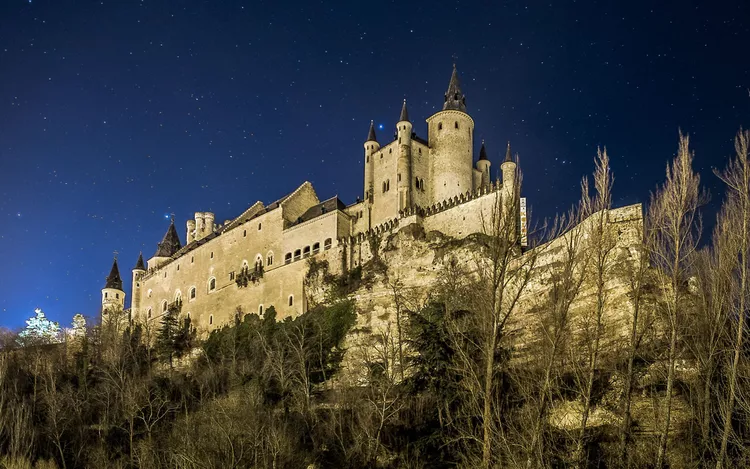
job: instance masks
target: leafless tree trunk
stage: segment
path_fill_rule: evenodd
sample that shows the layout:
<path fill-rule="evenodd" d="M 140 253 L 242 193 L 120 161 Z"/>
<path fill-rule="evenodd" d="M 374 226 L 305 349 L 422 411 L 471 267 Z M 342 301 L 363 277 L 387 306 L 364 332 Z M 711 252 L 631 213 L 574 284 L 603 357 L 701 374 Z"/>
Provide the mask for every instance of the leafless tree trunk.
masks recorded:
<path fill-rule="evenodd" d="M 745 323 L 745 315 L 747 314 L 748 278 L 750 274 L 750 265 L 748 260 L 750 245 L 750 165 L 748 147 L 750 143 L 750 132 L 741 130 L 735 140 L 736 157 L 724 172 L 719 175 L 727 187 L 727 198 L 725 202 L 727 209 L 723 211 L 728 223 L 732 225 L 730 232 L 735 234 L 734 250 L 737 266 L 735 270 L 737 279 L 733 282 L 732 315 L 736 317 L 736 326 L 734 346 L 729 378 L 729 388 L 723 416 L 724 422 L 719 452 L 716 463 L 716 469 L 723 469 L 732 426 L 732 417 L 736 401 L 738 369 L 742 358 Z"/>
<path fill-rule="evenodd" d="M 693 154 L 689 148 L 689 137 L 680 133 L 678 153 L 671 163 L 667 165 L 665 183 L 652 194 L 647 219 L 652 234 L 647 238 L 653 242 L 650 248 L 653 265 L 657 273 L 662 297 L 660 308 L 666 317 L 669 330 L 669 341 L 667 371 L 667 385 L 662 427 L 660 433 L 656 465 L 657 469 L 661 469 L 664 465 L 670 429 L 675 368 L 677 354 L 680 311 L 683 301 L 682 291 L 689 263 L 696 248 L 701 226 L 697 208 L 708 198 L 700 189 L 700 178 L 692 169 Z"/>

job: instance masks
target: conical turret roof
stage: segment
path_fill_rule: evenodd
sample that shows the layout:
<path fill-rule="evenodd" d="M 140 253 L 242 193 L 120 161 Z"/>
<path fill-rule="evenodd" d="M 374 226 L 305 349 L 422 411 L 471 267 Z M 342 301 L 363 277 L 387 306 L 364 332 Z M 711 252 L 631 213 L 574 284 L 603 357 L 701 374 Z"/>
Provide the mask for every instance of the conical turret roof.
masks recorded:
<path fill-rule="evenodd" d="M 142 254 L 142 252 L 140 252 L 139 255 L 137 262 L 133 270 L 146 270 L 145 265 Z"/>
<path fill-rule="evenodd" d="M 407 109 L 406 99 L 404 99 L 403 103 L 399 120 L 400 122 L 405 121 L 409 122 L 408 110 Z"/>
<path fill-rule="evenodd" d="M 367 140 L 365 141 L 372 141 L 377 142 L 376 136 L 375 132 L 374 121 L 371 120 Z"/>
<path fill-rule="evenodd" d="M 488 160 L 487 154 L 486 152 L 485 143 L 483 139 L 482 142 L 479 155 L 479 160 Z"/>
<path fill-rule="evenodd" d="M 122 290 L 122 283 L 116 258 L 115 258 L 110 272 L 106 279 L 105 288 L 110 288 L 115 289 Z"/>
<path fill-rule="evenodd" d="M 158 247 L 154 257 L 170 257 L 178 251 L 182 247 L 173 220 L 172 221 L 162 241 L 158 243 Z"/>
<path fill-rule="evenodd" d="M 510 142 L 508 141 L 504 163 L 507 162 L 511 162 L 513 161 L 512 158 Z"/>
<path fill-rule="evenodd" d="M 451 78 L 448 89 L 445 95 L 445 100 L 443 110 L 458 110 L 466 113 L 465 97 L 461 90 L 457 69 L 455 64 L 454 64 Z"/>

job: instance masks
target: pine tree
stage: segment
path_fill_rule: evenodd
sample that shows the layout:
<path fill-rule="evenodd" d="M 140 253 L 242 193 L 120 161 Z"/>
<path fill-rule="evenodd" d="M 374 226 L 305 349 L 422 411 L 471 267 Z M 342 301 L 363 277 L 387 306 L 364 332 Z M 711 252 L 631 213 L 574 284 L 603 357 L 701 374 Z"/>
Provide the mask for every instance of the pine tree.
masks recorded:
<path fill-rule="evenodd" d="M 26 322 L 27 326 L 23 331 L 19 333 L 19 342 L 23 345 L 25 345 L 60 343 L 61 340 L 60 335 L 61 330 L 59 324 L 48 319 L 39 307 L 35 311 L 35 316 L 30 318 Z"/>

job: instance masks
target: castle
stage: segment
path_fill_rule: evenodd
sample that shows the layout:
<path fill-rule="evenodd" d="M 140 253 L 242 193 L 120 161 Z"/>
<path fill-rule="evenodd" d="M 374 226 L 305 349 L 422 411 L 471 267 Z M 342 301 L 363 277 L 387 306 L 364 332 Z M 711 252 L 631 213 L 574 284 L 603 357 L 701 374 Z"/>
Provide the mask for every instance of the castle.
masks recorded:
<path fill-rule="evenodd" d="M 156 321 L 174 305 L 203 333 L 233 321 L 235 309 L 262 314 L 268 306 L 274 306 L 280 318 L 306 312 L 305 279 L 309 257 L 326 260 L 334 273 L 341 273 L 361 265 L 372 257 L 371 237 L 417 224 L 427 232 L 436 231 L 459 239 L 482 230 L 483 220 L 501 204 L 525 207 L 518 198 L 517 163 L 512 159 L 509 143 L 502 166 L 502 181 L 493 181 L 490 176 L 490 164 L 483 141 L 476 162 L 474 158 L 474 121 L 466 111 L 466 102 L 455 65 L 441 110 L 427 118 L 428 130 L 427 140 L 415 134 L 404 100 L 393 141 L 380 146 L 372 121 L 364 147 L 364 181 L 363 198 L 348 206 L 336 197 L 321 201 L 310 183 L 306 182 L 286 196 L 268 205 L 258 201 L 233 220 L 217 225 L 212 212 L 196 212 L 194 218 L 186 222 L 186 245 L 182 245 L 173 220 L 153 256 L 144 263 L 142 254 L 132 270 L 132 298 L 129 313 L 132 320 L 145 323 Z M 125 296 L 116 258 L 102 293 L 102 311 L 125 307 Z M 518 229 L 523 230 L 523 213 L 517 213 Z"/>

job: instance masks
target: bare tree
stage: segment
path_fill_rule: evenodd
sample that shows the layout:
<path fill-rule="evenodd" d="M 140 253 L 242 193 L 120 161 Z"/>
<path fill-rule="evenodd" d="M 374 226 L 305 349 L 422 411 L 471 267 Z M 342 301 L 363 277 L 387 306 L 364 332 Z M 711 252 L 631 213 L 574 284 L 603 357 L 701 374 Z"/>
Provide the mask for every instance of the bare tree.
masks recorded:
<path fill-rule="evenodd" d="M 749 255 L 750 243 L 750 162 L 749 158 L 750 132 L 740 130 L 735 140 L 736 157 L 723 172 L 717 174 L 725 184 L 727 189 L 726 208 L 721 212 L 725 215 L 723 221 L 732 226 L 729 232 L 734 234 L 730 248 L 736 265 L 733 269 L 735 280 L 732 285 L 730 313 L 736 320 L 734 347 L 729 376 L 727 400 L 724 406 L 723 428 L 719 452 L 716 462 L 716 469 L 722 469 L 726 457 L 727 447 L 732 429 L 732 421 L 737 395 L 737 387 L 738 369 L 743 358 L 745 319 L 747 309 L 750 269 Z"/>
<path fill-rule="evenodd" d="M 662 298 L 658 305 L 665 318 L 669 331 L 666 395 L 658 448 L 656 467 L 661 469 L 664 465 L 671 421 L 672 397 L 675 375 L 675 364 L 677 356 L 680 311 L 685 299 L 683 293 L 683 284 L 686 280 L 690 262 L 696 249 L 701 227 L 698 209 L 708 197 L 700 188 L 700 177 L 692 170 L 693 154 L 689 147 L 689 137 L 680 132 L 678 152 L 672 162 L 667 165 L 665 183 L 652 194 L 648 211 L 648 229 L 652 231 L 648 238 L 651 242 L 650 251 L 654 269 L 656 270 Z"/>

